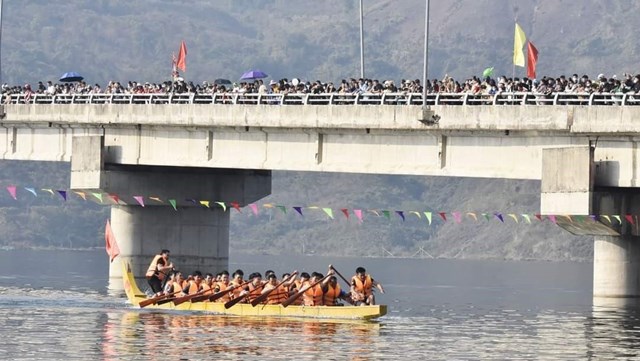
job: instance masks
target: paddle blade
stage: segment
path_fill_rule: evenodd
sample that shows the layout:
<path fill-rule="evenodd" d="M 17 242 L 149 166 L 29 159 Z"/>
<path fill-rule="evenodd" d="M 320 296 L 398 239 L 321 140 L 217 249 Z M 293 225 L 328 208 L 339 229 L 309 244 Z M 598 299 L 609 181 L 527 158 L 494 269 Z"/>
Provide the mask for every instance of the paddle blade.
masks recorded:
<path fill-rule="evenodd" d="M 305 291 L 300 291 L 302 292 L 297 292 L 297 293 L 291 296 L 285 301 L 282 304 L 282 306 L 286 308 L 288 306 L 297 300 L 304 292 Z"/>
<path fill-rule="evenodd" d="M 243 300 L 247 295 L 248 297 L 248 292 L 247 294 L 240 296 L 229 301 L 224 304 L 225 309 L 232 307 Z"/>

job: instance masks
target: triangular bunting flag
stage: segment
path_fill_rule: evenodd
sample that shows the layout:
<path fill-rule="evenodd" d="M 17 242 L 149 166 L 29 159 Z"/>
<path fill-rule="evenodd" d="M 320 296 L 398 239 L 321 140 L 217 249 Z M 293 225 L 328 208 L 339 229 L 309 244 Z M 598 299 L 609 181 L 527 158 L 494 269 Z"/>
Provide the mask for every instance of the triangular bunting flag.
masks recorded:
<path fill-rule="evenodd" d="M 235 201 L 234 201 L 230 203 L 232 207 L 238 211 L 240 213 L 242 213 L 240 207 L 239 203 Z"/>
<path fill-rule="evenodd" d="M 52 189 L 44 188 L 43 188 L 40 190 L 50 193 L 51 196 L 54 196 L 54 193 Z"/>
<path fill-rule="evenodd" d="M 482 213 L 481 215 L 488 221 L 490 221 L 491 217 L 488 213 Z"/>
<path fill-rule="evenodd" d="M 345 215 L 346 219 L 349 219 L 349 212 L 347 208 L 343 208 L 342 207 L 341 212 Z"/>
<path fill-rule="evenodd" d="M 168 201 L 175 211 L 177 211 L 177 203 L 175 199 L 169 199 Z"/>
<path fill-rule="evenodd" d="M 517 216 L 514 214 L 508 214 L 508 216 L 512 218 L 516 223 L 519 223 L 518 220 Z"/>
<path fill-rule="evenodd" d="M 634 223 L 632 215 L 625 215 L 626 220 L 633 225 Z"/>
<path fill-rule="evenodd" d="M 447 220 L 446 216 L 446 212 L 439 212 L 440 217 L 446 222 Z"/>
<path fill-rule="evenodd" d="M 224 213 L 225 212 L 226 212 L 227 207 L 225 203 L 220 201 L 218 201 L 214 203 L 217 204 L 222 207 Z"/>
<path fill-rule="evenodd" d="M 571 223 L 573 223 L 573 220 L 570 215 L 563 215 L 561 216 L 565 218 Z"/>
<path fill-rule="evenodd" d="M 282 205 L 276 205 L 276 208 L 280 209 L 285 215 L 286 213 L 286 207 Z"/>
<path fill-rule="evenodd" d="M 388 218 L 386 219 L 390 220 L 390 212 L 387 210 L 381 210 L 381 211 L 385 218 Z"/>
<path fill-rule="evenodd" d="M 120 253 L 120 251 L 114 235 L 112 231 L 111 226 L 108 219 L 105 228 L 106 251 L 109 256 L 111 263 Z"/>
<path fill-rule="evenodd" d="M 535 214 L 535 216 L 539 221 L 543 221 L 543 216 L 540 214 Z"/>
<path fill-rule="evenodd" d="M 616 219 L 619 223 L 619 224 L 623 224 L 622 223 L 621 219 L 619 215 L 612 215 L 612 217 Z"/>
<path fill-rule="evenodd" d="M 92 193 L 92 195 L 93 196 L 101 203 L 103 203 L 103 194 L 101 193 L 96 192 Z"/>
<path fill-rule="evenodd" d="M 405 220 L 405 216 L 403 211 L 396 210 L 395 213 L 401 218 L 404 223 Z"/>
<path fill-rule="evenodd" d="M 353 211 L 360 223 L 364 222 L 363 221 L 363 214 L 361 209 L 354 209 Z"/>
<path fill-rule="evenodd" d="M 206 200 L 202 200 L 198 203 L 202 206 L 208 208 L 210 208 L 210 201 Z"/>
<path fill-rule="evenodd" d="M 273 208 L 274 206 L 275 205 L 268 203 L 263 204 L 263 207 L 266 208 Z"/>
<path fill-rule="evenodd" d="M 589 216 L 592 220 L 592 221 L 596 222 L 598 220 L 597 215 L 589 215 Z"/>
<path fill-rule="evenodd" d="M 32 194 L 36 197 L 37 197 L 37 194 L 35 189 L 33 188 L 25 187 L 24 189 Z"/>
<path fill-rule="evenodd" d="M 309 206 L 306 208 L 311 209 L 320 209 L 320 207 L 316 206 Z"/>
<path fill-rule="evenodd" d="M 379 217 L 380 215 L 377 210 L 369 210 L 369 211 Z"/>
<path fill-rule="evenodd" d="M 302 216 L 303 216 L 302 209 L 303 208 L 299 206 L 296 206 L 292 207 L 294 210 Z"/>
<path fill-rule="evenodd" d="M 503 214 L 498 213 L 494 213 L 495 217 L 496 217 L 503 223 L 504 223 L 504 219 L 502 215 Z"/>
<path fill-rule="evenodd" d="M 250 209 L 252 210 L 253 214 L 257 216 L 258 214 L 258 208 L 256 204 L 254 203 L 250 203 L 252 204 L 249 204 Z"/>
<path fill-rule="evenodd" d="M 547 215 L 547 217 L 550 221 L 551 220 L 552 223 L 557 224 L 557 220 L 555 215 Z"/>
<path fill-rule="evenodd" d="M 86 200 L 86 193 L 81 191 L 74 191 L 74 193 L 84 200 L 85 202 Z"/>
<path fill-rule="evenodd" d="M 149 197 L 149 199 L 160 203 L 164 203 L 163 202 L 159 197 L 150 196 L 152 197 Z"/>
<path fill-rule="evenodd" d="M 475 222 L 476 221 L 477 223 L 477 218 L 476 214 L 472 212 L 468 212 L 467 215 L 473 218 Z"/>
<path fill-rule="evenodd" d="M 410 215 L 411 214 L 417 215 L 415 216 L 419 219 L 421 219 L 421 214 L 419 212 L 415 211 L 410 211 Z"/>
<path fill-rule="evenodd" d="M 522 214 L 521 216 L 524 218 L 527 223 L 531 224 L 531 222 L 529 214 Z"/>
<path fill-rule="evenodd" d="M 322 208 L 322 210 L 326 213 L 329 218 L 334 219 L 333 213 L 331 208 Z"/>
<path fill-rule="evenodd" d="M 141 207 L 145 207 L 144 201 L 144 197 L 142 196 L 133 196 L 133 197 L 138 203 Z"/>
<path fill-rule="evenodd" d="M 610 217 L 607 215 L 601 215 L 601 218 L 603 218 L 607 220 L 611 225 L 612 223 Z"/>
<path fill-rule="evenodd" d="M 109 193 L 108 196 L 117 204 L 121 203 L 120 202 L 119 196 L 118 195 L 113 193 Z"/>
<path fill-rule="evenodd" d="M 10 185 L 11 186 L 7 186 L 6 188 L 9 193 L 14 200 L 17 200 L 16 190 L 16 186 Z"/>
<path fill-rule="evenodd" d="M 432 223 L 432 212 L 423 212 L 423 215 L 424 213 L 426 219 L 427 219 L 429 227 Z"/>
<path fill-rule="evenodd" d="M 462 220 L 462 214 L 459 212 L 451 212 L 452 216 L 454 217 L 454 221 L 459 224 Z"/>
<path fill-rule="evenodd" d="M 57 190 L 56 192 L 62 197 L 64 201 L 67 201 L 67 192 L 64 190 Z"/>

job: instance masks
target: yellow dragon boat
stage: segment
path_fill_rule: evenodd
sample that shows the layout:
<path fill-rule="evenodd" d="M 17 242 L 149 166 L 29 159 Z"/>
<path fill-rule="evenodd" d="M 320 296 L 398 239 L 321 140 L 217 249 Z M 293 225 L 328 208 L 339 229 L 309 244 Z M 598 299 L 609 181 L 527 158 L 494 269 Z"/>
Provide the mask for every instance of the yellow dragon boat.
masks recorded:
<path fill-rule="evenodd" d="M 176 305 L 172 302 L 148 305 L 144 309 L 156 309 L 186 311 L 196 311 L 215 314 L 260 317 L 295 317 L 329 319 L 350 319 L 371 320 L 387 314 L 387 305 L 362 306 L 292 306 L 284 307 L 280 305 L 258 305 L 254 307 L 250 304 L 244 303 L 239 303 L 225 310 L 224 304 L 216 302 L 193 302 L 189 301 Z M 129 265 L 123 262 L 123 276 L 124 288 L 129 302 L 136 307 L 140 307 L 140 302 L 147 299 L 146 295 L 139 289 Z"/>

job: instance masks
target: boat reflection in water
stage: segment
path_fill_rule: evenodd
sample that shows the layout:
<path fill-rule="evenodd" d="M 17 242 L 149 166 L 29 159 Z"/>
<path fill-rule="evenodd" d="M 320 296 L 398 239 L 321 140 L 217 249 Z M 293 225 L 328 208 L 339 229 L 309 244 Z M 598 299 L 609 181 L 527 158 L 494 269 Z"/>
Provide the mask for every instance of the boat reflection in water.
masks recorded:
<path fill-rule="evenodd" d="M 146 359 L 194 359 L 209 358 L 213 355 L 233 359 L 253 359 L 268 355 L 277 355 L 300 358 L 302 356 L 315 358 L 331 351 L 332 358 L 338 355 L 356 360 L 367 360 L 372 354 L 372 344 L 379 339 L 381 324 L 377 322 L 349 320 L 326 320 L 268 317 L 240 317 L 192 313 L 129 311 L 108 313 L 108 319 L 104 327 L 104 341 L 102 347 L 104 360 L 136 359 L 142 357 Z M 368 355 L 364 358 L 354 357 L 358 355 Z"/>

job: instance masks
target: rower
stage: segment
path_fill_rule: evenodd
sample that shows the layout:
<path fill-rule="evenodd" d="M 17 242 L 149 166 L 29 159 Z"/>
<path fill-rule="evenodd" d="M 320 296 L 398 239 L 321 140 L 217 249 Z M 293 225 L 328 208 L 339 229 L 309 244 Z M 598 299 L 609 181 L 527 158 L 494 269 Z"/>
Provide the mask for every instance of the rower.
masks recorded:
<path fill-rule="evenodd" d="M 225 270 L 220 273 L 220 281 L 215 284 L 213 289 L 213 293 L 217 293 L 228 289 L 237 287 L 229 280 L 229 272 Z M 225 303 L 231 300 L 231 296 L 232 292 L 230 292 L 215 301 Z"/>
<path fill-rule="evenodd" d="M 375 287 L 379 289 L 381 293 L 385 293 L 381 284 L 375 281 L 366 271 L 364 267 L 358 267 L 356 270 L 356 275 L 353 276 L 351 280 L 351 296 L 355 305 L 375 305 L 375 298 L 372 287 Z"/>
<path fill-rule="evenodd" d="M 293 283 L 293 279 L 287 281 L 279 284 L 275 273 L 270 273 L 267 282 L 263 288 L 261 294 L 271 291 L 268 295 L 266 300 L 266 304 L 280 304 L 287 300 L 289 296 L 288 291 L 288 287 Z M 283 280 L 290 276 L 289 274 L 283 275 Z"/>
<path fill-rule="evenodd" d="M 174 265 L 169 260 L 170 251 L 164 248 L 159 254 L 155 256 L 149 266 L 147 271 L 145 275 L 148 281 L 148 283 L 155 295 L 158 296 L 162 294 L 163 290 L 163 281 L 170 270 L 174 269 Z"/>
<path fill-rule="evenodd" d="M 302 272 L 300 275 L 300 279 L 298 279 L 294 280 L 294 282 L 290 287 L 289 293 L 290 296 L 297 293 L 303 287 L 308 285 L 309 283 L 310 275 L 306 272 Z M 303 297 L 298 297 L 293 303 L 293 305 L 303 305 L 304 302 Z"/>
<path fill-rule="evenodd" d="M 253 272 L 249 277 L 251 281 L 245 288 L 240 295 L 241 296 L 248 293 L 248 295 L 243 302 L 249 303 L 261 294 L 261 289 L 263 285 L 261 273 L 257 272 Z"/>
<path fill-rule="evenodd" d="M 203 279 L 202 277 L 202 273 L 199 271 L 195 271 L 192 276 L 192 279 L 189 280 L 185 287 L 183 287 L 183 293 L 188 294 L 193 294 L 197 293 L 202 289 L 201 284 Z"/>
<path fill-rule="evenodd" d="M 243 276 L 244 276 L 244 272 L 240 269 L 239 269 L 234 272 L 232 276 L 233 278 L 231 282 L 235 288 L 231 293 L 230 297 L 233 298 L 238 297 L 242 291 L 242 288 L 238 287 L 244 283 Z"/>
<path fill-rule="evenodd" d="M 321 273 L 313 272 L 310 279 L 307 284 L 302 287 L 300 290 L 305 292 L 302 294 L 303 302 L 304 306 L 319 306 L 323 304 L 323 287 L 325 287 L 329 280 L 329 278 L 325 279 L 323 282 L 312 287 L 313 284 L 325 277 Z M 329 269 L 329 273 L 333 273 L 333 269 Z"/>
<path fill-rule="evenodd" d="M 349 293 L 342 290 L 335 276 L 331 276 L 328 283 L 323 288 L 323 304 L 326 306 L 343 306 L 337 302 L 340 298 L 348 302 L 351 302 Z"/>
<path fill-rule="evenodd" d="M 181 297 L 187 295 L 182 291 L 187 287 L 188 283 L 184 280 L 181 272 L 177 271 L 175 271 L 175 276 L 168 293 L 174 293 L 174 297 Z"/>

